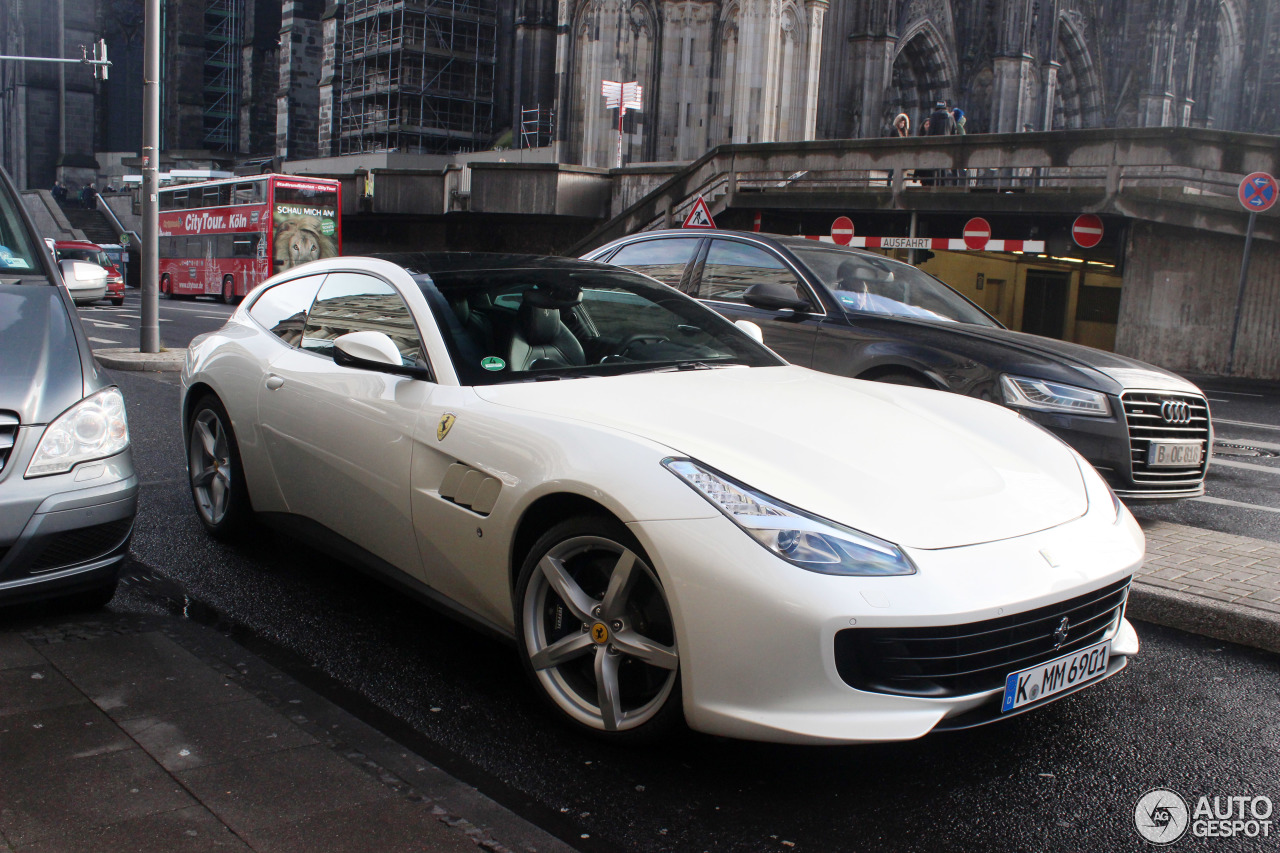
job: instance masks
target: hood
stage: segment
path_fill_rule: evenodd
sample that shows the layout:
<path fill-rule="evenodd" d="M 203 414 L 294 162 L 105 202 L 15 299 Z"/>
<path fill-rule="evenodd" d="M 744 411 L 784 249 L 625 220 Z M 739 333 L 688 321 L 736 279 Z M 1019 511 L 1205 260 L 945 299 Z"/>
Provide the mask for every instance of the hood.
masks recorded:
<path fill-rule="evenodd" d="M 15 412 L 23 424 L 45 424 L 82 398 L 85 390 L 85 381 L 78 343 L 68 312 L 57 286 L 43 285 L 0 285 L 0 382 L 0 411 Z"/>
<path fill-rule="evenodd" d="M 1081 472 L 1071 451 L 1058 440 L 1002 407 L 949 393 L 847 379 L 792 366 L 765 368 L 729 368 L 478 387 L 475 393 L 491 403 L 592 424 L 659 442 L 675 455 L 691 457 L 763 493 L 814 514 L 909 547 L 935 549 L 1003 539 L 1053 527 L 1082 515 L 1088 507 Z"/>
<path fill-rule="evenodd" d="M 1095 388 L 1114 393 L 1130 389 L 1158 390 L 1201 394 L 1200 390 L 1192 383 L 1176 374 L 1153 365 L 1113 353 L 1061 340 L 1000 328 L 989 328 L 965 324 L 959 328 L 966 334 L 1061 362 L 1067 362 L 1076 367 L 1091 369 L 1112 380 L 1119 388 Z"/>

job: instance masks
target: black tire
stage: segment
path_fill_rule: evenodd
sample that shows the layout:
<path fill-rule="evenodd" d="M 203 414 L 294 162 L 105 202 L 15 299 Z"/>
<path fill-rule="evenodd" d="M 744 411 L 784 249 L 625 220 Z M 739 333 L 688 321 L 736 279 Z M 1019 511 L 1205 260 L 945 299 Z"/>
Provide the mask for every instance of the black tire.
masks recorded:
<path fill-rule="evenodd" d="M 159 295 L 171 300 L 176 298 L 172 293 L 171 280 L 168 274 L 161 276 L 159 287 Z"/>
<path fill-rule="evenodd" d="M 196 402 L 186 426 L 188 466 L 191 492 L 197 515 L 209 534 L 216 538 L 229 541 L 241 538 L 252 529 L 253 514 L 238 447 L 229 417 L 223 405 L 216 396 L 208 395 Z"/>
<path fill-rule="evenodd" d="M 684 723 L 679 661 L 674 625 L 665 594 L 647 556 L 634 536 L 615 518 L 586 516 L 561 522 L 540 537 L 524 561 L 515 589 L 516 631 L 524 669 L 551 710 L 561 720 L 579 730 L 616 743 L 639 743 L 662 739 Z M 617 574 L 616 594 L 610 602 L 611 579 Z"/>
<path fill-rule="evenodd" d="M 113 298 L 110 300 L 111 304 L 117 307 L 123 306 L 125 301 L 124 297 L 117 298 Z"/>
<path fill-rule="evenodd" d="M 218 301 L 223 304 L 234 304 L 234 298 L 232 294 L 234 287 L 234 281 L 232 277 L 228 275 L 223 277 L 221 292 L 218 297 Z"/>
<path fill-rule="evenodd" d="M 904 386 L 936 389 L 935 385 L 927 380 L 915 374 L 903 371 L 888 373 L 875 377 L 875 381 Z"/>

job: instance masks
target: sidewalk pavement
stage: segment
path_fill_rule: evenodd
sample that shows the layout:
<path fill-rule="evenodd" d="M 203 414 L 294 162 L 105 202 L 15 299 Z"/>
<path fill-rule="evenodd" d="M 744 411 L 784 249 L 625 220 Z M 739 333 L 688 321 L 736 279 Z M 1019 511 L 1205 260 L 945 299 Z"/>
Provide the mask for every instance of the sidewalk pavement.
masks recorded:
<path fill-rule="evenodd" d="M 285 676 L 216 631 L 175 617 L 104 614 L 29 620 L 0 627 L 0 850 L 4 853 L 132 853 L 182 851 L 271 851 L 275 853 L 471 853 L 475 851 L 572 853 L 572 849 Z"/>

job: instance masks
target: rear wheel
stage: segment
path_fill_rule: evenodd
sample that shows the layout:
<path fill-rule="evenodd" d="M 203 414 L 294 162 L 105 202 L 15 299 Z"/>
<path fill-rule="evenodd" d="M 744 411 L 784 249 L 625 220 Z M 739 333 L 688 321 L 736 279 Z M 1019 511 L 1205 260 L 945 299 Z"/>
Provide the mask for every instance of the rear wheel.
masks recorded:
<path fill-rule="evenodd" d="M 619 521 L 601 517 L 581 517 L 560 523 L 540 538 L 527 557 L 517 583 L 517 629 L 525 669 L 559 717 L 598 736 L 619 741 L 651 740 L 667 733 L 682 720 L 679 660 L 673 620 L 662 586 L 637 540 Z"/>
<path fill-rule="evenodd" d="M 232 304 L 234 301 L 234 280 L 232 276 L 228 275 L 222 279 L 222 288 L 219 297 L 219 301 L 224 304 Z"/>
<path fill-rule="evenodd" d="M 125 300 L 123 296 L 115 297 L 110 300 L 111 304 L 117 307 L 123 306 Z"/>
<path fill-rule="evenodd" d="M 237 444 L 226 409 L 215 396 L 206 396 L 197 403 L 190 418 L 188 430 L 188 463 L 191 491 L 197 514 L 208 532 L 216 538 L 235 539 L 248 531 L 252 521 L 252 512 Z"/>
<path fill-rule="evenodd" d="M 169 274 L 163 274 L 160 279 L 159 290 L 160 294 L 170 299 L 173 299 L 171 280 Z"/>

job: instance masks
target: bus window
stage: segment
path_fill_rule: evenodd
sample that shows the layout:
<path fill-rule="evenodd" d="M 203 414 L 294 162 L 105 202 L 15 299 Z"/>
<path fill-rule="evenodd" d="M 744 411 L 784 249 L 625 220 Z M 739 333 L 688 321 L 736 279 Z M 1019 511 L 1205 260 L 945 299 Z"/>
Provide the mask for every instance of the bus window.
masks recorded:
<path fill-rule="evenodd" d="M 262 236 L 260 233 L 238 233 L 233 236 L 233 249 L 231 253 L 233 257 L 243 257 L 252 258 L 257 256 L 258 248 L 258 244 Z"/>
<path fill-rule="evenodd" d="M 235 183 L 231 203 L 236 205 L 245 204 L 262 204 L 265 200 L 265 182 L 262 181 Z"/>

